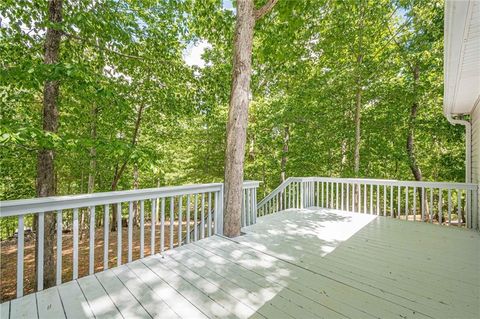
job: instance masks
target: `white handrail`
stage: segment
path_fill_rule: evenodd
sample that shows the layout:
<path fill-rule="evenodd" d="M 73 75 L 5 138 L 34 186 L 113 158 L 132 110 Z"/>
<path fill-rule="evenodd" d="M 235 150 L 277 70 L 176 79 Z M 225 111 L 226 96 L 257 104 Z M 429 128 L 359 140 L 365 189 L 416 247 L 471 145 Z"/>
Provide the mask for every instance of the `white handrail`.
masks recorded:
<path fill-rule="evenodd" d="M 258 215 L 262 216 L 290 208 L 301 208 L 313 206 L 331 208 L 356 212 L 381 214 L 408 220 L 417 219 L 417 214 L 421 213 L 420 220 L 432 222 L 433 217 L 438 218 L 437 223 L 451 225 L 453 213 L 459 215 L 457 225 L 475 229 L 478 227 L 478 193 L 479 185 L 471 183 L 410 181 L 375 179 L 352 178 L 310 177 L 291 177 L 281 184 L 258 204 Z M 456 207 L 453 208 L 454 200 Z"/>
<path fill-rule="evenodd" d="M 16 200 L 0 201 L 0 217 L 6 217 L 24 214 L 35 213 L 92 206 L 98 205 L 111 204 L 122 202 L 143 200 L 155 198 L 162 198 L 181 195 L 194 194 L 200 192 L 211 192 L 220 191 L 222 187 L 223 183 L 212 183 L 210 184 L 200 184 L 154 188 L 134 190 L 106 192 L 87 194 L 47 197 Z"/>

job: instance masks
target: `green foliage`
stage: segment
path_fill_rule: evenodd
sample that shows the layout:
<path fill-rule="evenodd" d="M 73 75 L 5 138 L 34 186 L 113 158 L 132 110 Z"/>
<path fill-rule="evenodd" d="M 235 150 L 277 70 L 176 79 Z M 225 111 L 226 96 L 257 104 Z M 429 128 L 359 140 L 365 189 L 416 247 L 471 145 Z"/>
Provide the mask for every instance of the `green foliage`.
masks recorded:
<path fill-rule="evenodd" d="M 223 180 L 225 129 L 229 98 L 235 13 L 223 8 L 220 0 L 173 0 L 167 1 L 141 0 L 65 1 L 60 63 L 49 67 L 42 61 L 46 22 L 47 1 L 3 1 L 0 7 L 1 24 L 0 32 L 1 182 L 1 200 L 35 197 L 36 154 L 39 147 L 52 146 L 56 152 L 56 182 L 58 195 L 86 193 L 89 173 L 95 177 L 94 191 L 109 191 L 116 172 L 125 162 L 127 166 L 116 189 L 133 189 L 133 166 L 138 165 L 141 188 Z M 443 1 L 383 0 L 342 1 L 298 0 L 279 2 L 273 11 L 258 23 L 255 32 L 252 91 L 244 178 L 262 180 L 263 191 L 267 192 L 279 184 L 285 127 L 289 127 L 290 137 L 286 168 L 287 176 L 323 175 L 348 177 L 353 176 L 355 85 L 357 74 L 361 76 L 363 89 L 362 110 L 361 177 L 413 179 L 408 164 L 406 145 L 410 107 L 415 98 L 420 105 L 415 134 L 417 160 L 426 180 L 462 181 L 463 177 L 463 128 L 451 126 L 442 116 L 443 74 Z M 57 134 L 44 134 L 41 127 L 43 84 L 46 79 L 60 80 L 59 129 Z M 212 46 L 204 52 L 205 67 L 188 66 L 183 59 L 185 47 L 205 40 Z M 356 56 L 359 44 L 359 19 L 363 21 L 362 49 L 365 62 L 357 69 Z M 413 90 L 412 64 L 420 67 L 419 88 Z M 142 112 L 136 143 L 132 143 L 140 108 Z M 365 8 L 363 19 L 360 13 L 360 4 Z"/>

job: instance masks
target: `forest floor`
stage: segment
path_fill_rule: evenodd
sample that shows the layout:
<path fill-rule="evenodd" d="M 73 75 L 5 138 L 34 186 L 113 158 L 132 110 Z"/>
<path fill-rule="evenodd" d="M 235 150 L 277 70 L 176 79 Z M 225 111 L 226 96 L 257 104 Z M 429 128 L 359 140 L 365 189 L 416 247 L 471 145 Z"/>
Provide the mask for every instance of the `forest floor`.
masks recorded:
<path fill-rule="evenodd" d="M 16 298 L 17 242 L 16 239 L 11 239 L 0 242 L 0 303 L 9 300 Z M 31 233 L 26 233 L 25 238 L 24 261 L 24 294 L 28 294 L 35 291 L 35 236 Z M 73 239 L 72 232 L 64 232 L 62 236 L 62 282 L 66 282 L 72 280 L 73 274 Z M 79 252 L 78 273 L 79 277 L 87 276 L 89 271 L 89 231 L 87 227 L 82 233 L 81 239 L 79 241 Z M 98 272 L 103 270 L 104 236 L 103 227 L 98 227 L 95 232 L 94 261 L 94 271 Z M 109 267 L 113 267 L 117 265 L 117 231 L 109 231 Z M 140 259 L 140 227 L 133 227 L 132 256 L 132 260 Z M 122 233 L 122 264 L 127 263 L 128 255 L 128 228 L 123 226 Z M 151 251 L 151 224 L 145 224 L 144 251 L 145 256 L 149 255 Z M 165 222 L 165 249 L 168 249 L 170 240 L 169 223 Z M 159 226 L 157 223 L 155 245 L 155 251 L 157 254 L 160 250 L 160 235 Z M 178 223 L 174 224 L 174 246 L 178 246 Z M 185 222 L 183 226 L 182 236 L 185 236 Z M 56 255 L 56 245 L 55 247 L 55 257 Z M 207 236 L 206 230 L 204 235 Z"/>

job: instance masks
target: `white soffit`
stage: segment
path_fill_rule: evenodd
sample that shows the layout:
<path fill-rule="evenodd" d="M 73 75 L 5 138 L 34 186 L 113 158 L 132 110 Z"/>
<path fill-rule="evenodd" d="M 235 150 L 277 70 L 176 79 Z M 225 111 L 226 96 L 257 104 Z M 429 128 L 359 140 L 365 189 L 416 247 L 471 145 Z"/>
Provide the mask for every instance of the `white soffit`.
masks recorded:
<path fill-rule="evenodd" d="M 480 0 L 461 0 L 459 1 L 447 0 L 445 11 L 445 24 L 444 37 L 445 41 L 444 54 L 444 114 L 470 114 L 480 99 Z"/>

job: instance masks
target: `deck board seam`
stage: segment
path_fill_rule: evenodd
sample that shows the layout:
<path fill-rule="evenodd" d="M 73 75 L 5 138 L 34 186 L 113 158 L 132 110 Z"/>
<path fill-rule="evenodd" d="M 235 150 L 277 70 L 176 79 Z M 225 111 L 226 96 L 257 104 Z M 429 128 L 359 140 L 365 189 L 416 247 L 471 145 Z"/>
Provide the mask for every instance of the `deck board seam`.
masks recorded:
<path fill-rule="evenodd" d="M 65 318 L 67 319 L 67 316 L 64 304 L 63 305 L 63 300 L 62 300 L 60 292 L 58 288 L 59 287 L 55 287 L 56 290 L 60 300 L 61 306 L 62 304 L 62 308 Z"/>
<path fill-rule="evenodd" d="M 115 273 L 116 272 L 111 271 L 112 273 L 125 288 L 130 294 L 139 304 L 146 312 L 151 318 L 154 318 L 150 312 L 146 309 L 142 303 L 125 284 Z"/>
<path fill-rule="evenodd" d="M 146 267 L 156 276 L 162 281 L 176 291 L 187 301 L 191 304 L 200 312 L 208 318 L 210 318 L 211 317 L 199 308 L 185 296 L 182 292 L 178 290 L 169 283 L 159 276 L 153 269 L 143 262 L 144 259 L 149 258 L 147 257 L 143 259 L 138 260 Z M 201 293 L 203 294 L 204 293 L 200 291 L 200 293 Z M 206 297 L 210 298 L 213 301 L 209 296 Z"/>
<path fill-rule="evenodd" d="M 95 274 L 93 275 L 95 279 L 100 285 L 112 303 L 115 307 L 122 318 L 125 318 L 123 314 L 106 289 L 103 285 L 101 281 L 98 279 L 97 274 Z"/>
<path fill-rule="evenodd" d="M 73 280 L 75 281 L 79 288 L 82 293 L 83 296 L 88 305 L 90 310 L 92 314 L 95 319 L 97 318 L 93 308 L 92 307 L 86 295 L 78 281 L 78 279 Z"/>
<path fill-rule="evenodd" d="M 40 315 L 38 303 L 37 293 L 35 293 L 35 301 L 36 309 L 37 319 L 40 319 L 39 316 Z"/>

